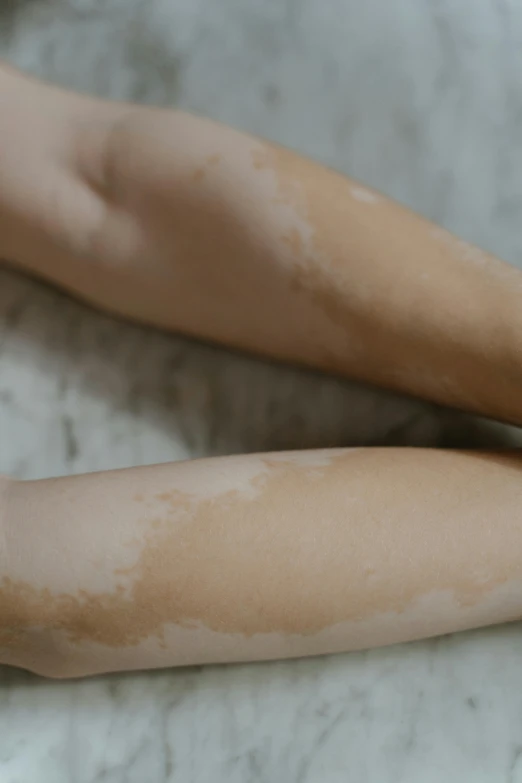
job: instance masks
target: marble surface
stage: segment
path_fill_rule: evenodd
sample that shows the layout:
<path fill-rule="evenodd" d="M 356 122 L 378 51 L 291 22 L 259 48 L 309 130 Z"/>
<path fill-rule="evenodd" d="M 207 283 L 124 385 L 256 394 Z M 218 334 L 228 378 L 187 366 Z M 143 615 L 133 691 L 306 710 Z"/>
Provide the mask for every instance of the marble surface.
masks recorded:
<path fill-rule="evenodd" d="M 0 55 L 49 79 L 103 95 L 176 105 L 195 110 L 285 143 L 362 179 L 515 264 L 522 262 L 522 5 L 512 0 L 262 0 L 4 0 L 0 9 Z M 20 672 L 0 668 L 0 783 L 7 783 L 334 783 L 348 781 L 390 783 L 497 783 L 522 781 L 522 633 L 514 625 L 365 653 L 303 661 L 113 676 L 75 683 L 48 682 Z M 0 269 L 0 471 L 24 477 L 40 477 L 218 453 L 324 445 L 388 443 L 441 444 L 520 441 L 518 434 L 373 390 L 241 357 L 196 343 L 111 321 L 47 288 Z"/>

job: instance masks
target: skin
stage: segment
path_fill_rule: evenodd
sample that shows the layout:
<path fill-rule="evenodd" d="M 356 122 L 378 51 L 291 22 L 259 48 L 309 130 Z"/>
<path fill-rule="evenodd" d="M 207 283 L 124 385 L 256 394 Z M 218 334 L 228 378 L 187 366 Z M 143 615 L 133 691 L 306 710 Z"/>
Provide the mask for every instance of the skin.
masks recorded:
<path fill-rule="evenodd" d="M 58 479 L 8 484 L 5 488 L 6 519 L 0 577 L 0 660 L 53 677 L 77 676 L 115 670 L 317 654 L 380 645 L 519 618 L 522 612 L 522 570 L 519 559 L 522 540 L 522 458 L 516 454 L 488 454 L 400 449 L 357 449 L 226 457 Z"/>
<path fill-rule="evenodd" d="M 45 86 L 0 66 L 0 254 L 16 267 L 59 285 L 92 304 L 119 315 L 257 353 L 366 380 L 507 421 L 522 421 L 521 383 L 520 272 L 466 244 L 368 189 L 285 150 L 213 123 L 180 113 L 103 102 Z M 0 481 L 0 661 L 56 677 L 199 662 L 258 659 L 324 653 L 395 642 L 519 618 L 522 606 L 519 556 L 522 533 L 520 455 L 374 449 L 225 458 L 35 482 Z"/>
<path fill-rule="evenodd" d="M 360 379 L 509 422 L 522 423 L 522 318 L 519 305 L 522 272 L 459 240 L 384 197 L 291 152 L 214 123 L 179 112 L 94 101 L 0 70 L 0 163 L 3 171 L 0 192 L 0 256 L 104 309 L 135 320 L 260 354 Z"/>

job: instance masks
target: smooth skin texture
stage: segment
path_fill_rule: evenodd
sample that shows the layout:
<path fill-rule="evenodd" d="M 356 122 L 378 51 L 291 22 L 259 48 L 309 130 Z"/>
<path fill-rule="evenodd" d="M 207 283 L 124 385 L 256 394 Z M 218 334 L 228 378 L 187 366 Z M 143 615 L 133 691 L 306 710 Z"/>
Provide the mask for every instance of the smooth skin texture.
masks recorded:
<path fill-rule="evenodd" d="M 226 457 L 58 479 L 4 485 L 3 551 L 0 560 L 0 660 L 52 677 L 82 676 L 99 672 L 187 664 L 276 658 L 335 652 L 397 642 L 519 618 L 522 614 L 522 458 L 516 454 L 490 454 L 404 449 L 355 449 Z"/>
<path fill-rule="evenodd" d="M 0 255 L 19 268 L 41 277 L 112 313 L 253 352 L 355 377 L 507 421 L 522 421 L 521 383 L 520 272 L 466 244 L 379 195 L 290 152 L 213 123 L 177 112 L 108 103 L 60 91 L 0 66 Z M 199 662 L 260 659 L 330 652 L 396 642 L 521 617 L 521 463 L 518 454 L 476 454 L 422 450 L 372 449 L 223 458 L 46 481 L 0 483 L 0 661 L 56 677 Z"/>
<path fill-rule="evenodd" d="M 295 362 L 363 380 L 506 421 L 522 424 L 522 357 L 521 272 L 463 242 L 380 195 L 291 152 L 214 123 L 179 112 L 109 103 L 73 95 L 0 68 L 0 256 L 104 309 L 132 319 L 278 359 Z"/>

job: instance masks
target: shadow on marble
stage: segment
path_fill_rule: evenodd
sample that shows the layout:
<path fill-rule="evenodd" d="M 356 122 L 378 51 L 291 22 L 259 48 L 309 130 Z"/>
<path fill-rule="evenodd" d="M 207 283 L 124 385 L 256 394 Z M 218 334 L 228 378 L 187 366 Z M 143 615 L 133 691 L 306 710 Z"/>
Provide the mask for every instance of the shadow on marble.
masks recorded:
<path fill-rule="evenodd" d="M 288 449 L 352 445 L 495 446 L 509 445 L 513 437 L 507 430 L 415 400 L 314 373 L 248 357 L 185 338 L 120 322 L 97 312 L 44 285 L 6 270 L 0 270 L 0 423 L 9 443 L 10 460 L 0 449 L 0 469 L 23 477 L 89 470 L 206 455 Z M 40 450 L 48 471 L 34 465 Z M 104 457 L 111 450 L 111 461 Z"/>

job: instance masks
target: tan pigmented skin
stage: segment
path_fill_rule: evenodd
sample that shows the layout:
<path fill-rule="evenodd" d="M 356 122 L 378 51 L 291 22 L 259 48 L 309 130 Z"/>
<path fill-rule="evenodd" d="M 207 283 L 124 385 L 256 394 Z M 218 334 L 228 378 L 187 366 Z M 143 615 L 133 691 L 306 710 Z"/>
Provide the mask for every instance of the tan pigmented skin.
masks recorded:
<path fill-rule="evenodd" d="M 133 319 L 261 355 L 356 378 L 444 404 L 514 422 L 520 422 L 520 289 L 522 273 L 442 232 L 419 216 L 341 175 L 286 150 L 205 120 L 181 113 L 145 109 L 128 115 L 109 145 L 95 187 L 106 196 L 107 213 L 92 242 L 90 263 L 74 263 L 55 246 L 44 275 L 95 305 Z M 94 263 L 100 274 L 90 273 Z"/>
<path fill-rule="evenodd" d="M 193 182 L 198 183 L 202 183 L 206 176 L 210 167 L 219 163 L 221 159 L 221 155 L 218 153 L 214 153 L 216 154 L 209 155 L 205 158 L 203 163 L 195 168 L 193 172 L 192 178 Z"/>
<path fill-rule="evenodd" d="M 486 455 L 424 451 L 421 466 L 415 451 L 403 452 L 395 464 L 387 451 L 377 449 L 339 454 L 323 467 L 297 465 L 292 459 L 266 458 L 266 470 L 255 479 L 249 492 L 239 489 L 203 499 L 179 491 L 143 492 L 143 525 L 142 548 L 132 565 L 114 570 L 114 587 L 98 594 L 81 588 L 67 595 L 4 577 L 0 583 L 0 646 L 14 652 L 39 625 L 61 632 L 74 646 L 88 641 L 114 648 L 132 646 L 154 636 L 161 643 L 167 626 L 203 627 L 225 634 L 253 635 L 276 633 L 309 636 L 342 622 L 365 620 L 388 613 L 402 613 L 422 596 L 449 590 L 462 611 L 477 604 L 496 587 L 520 578 L 521 515 L 516 515 L 506 525 L 505 516 L 522 503 L 522 462 L 518 456 Z M 404 476 L 408 475 L 412 491 L 405 491 Z M 502 503 L 496 495 L 499 483 L 503 486 Z"/>
<path fill-rule="evenodd" d="M 357 377 L 471 411 L 491 413 L 493 404 L 495 416 L 516 421 L 521 380 L 517 369 L 518 355 L 510 356 L 517 314 L 511 307 L 511 292 L 522 287 L 521 271 L 437 227 L 394 202 L 357 185 L 331 169 L 316 165 L 283 148 L 268 146 L 251 151 L 255 171 L 273 173 L 277 191 L 274 202 L 295 210 L 307 232 L 295 227 L 283 233 L 279 241 L 293 253 L 292 291 L 308 300 L 310 313 L 318 308 L 334 327 L 319 359 L 323 369 L 345 375 L 348 361 L 351 373 Z M 504 357 L 494 376 L 487 355 Z"/>

